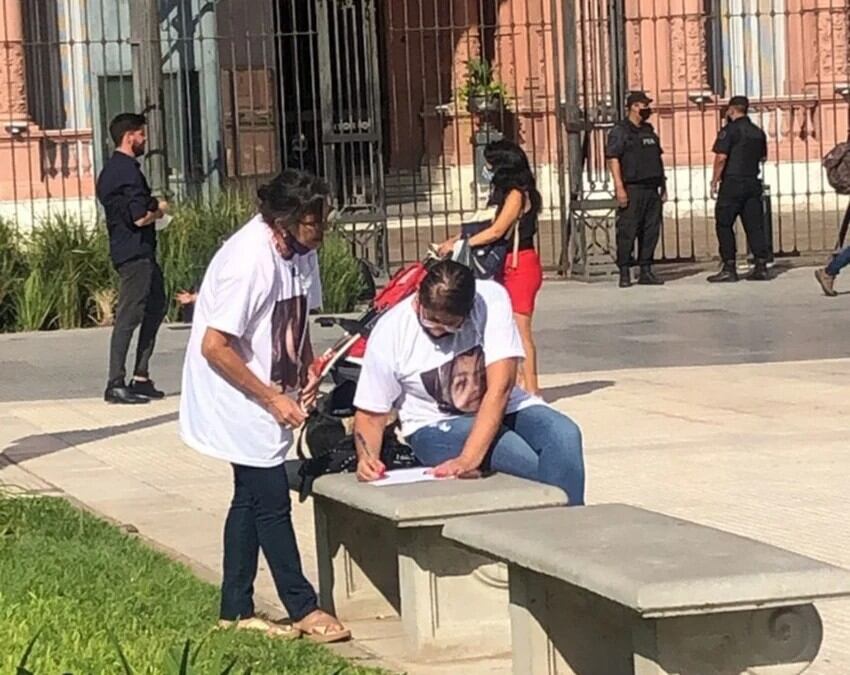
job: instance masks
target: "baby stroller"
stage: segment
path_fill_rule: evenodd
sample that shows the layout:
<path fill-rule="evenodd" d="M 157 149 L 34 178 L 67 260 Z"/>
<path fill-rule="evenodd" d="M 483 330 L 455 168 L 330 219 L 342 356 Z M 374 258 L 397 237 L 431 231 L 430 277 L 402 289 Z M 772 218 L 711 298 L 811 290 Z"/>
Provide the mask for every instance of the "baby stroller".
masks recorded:
<path fill-rule="evenodd" d="M 431 266 L 440 259 L 433 246 L 424 260 L 400 269 L 376 295 L 367 310 L 357 319 L 322 317 L 316 320 L 323 327 L 339 326 L 343 331 L 341 338 L 321 356 L 315 359 L 309 369 L 321 379 L 331 378 L 333 385 L 331 391 L 320 397 L 314 410 L 310 413 L 297 443 L 298 466 L 288 467 L 291 485 L 298 486 L 302 502 L 310 493 L 314 479 L 327 473 L 350 472 L 356 470 L 356 452 L 349 422 L 355 412 L 353 402 L 369 335 L 383 314 L 416 292 Z M 388 469 L 413 467 L 419 465 L 410 448 L 400 440 L 398 420 L 386 427 L 380 459 Z M 483 276 L 477 268 L 475 258 L 462 239 L 453 250 L 452 259 L 470 265 L 479 277 Z M 477 212 L 474 219 L 463 225 L 463 231 L 468 234 L 479 230 L 491 223 L 492 211 Z M 479 251 L 477 255 L 491 255 L 490 250 Z"/>
<path fill-rule="evenodd" d="M 353 472 L 356 467 L 356 452 L 350 429 L 350 420 L 354 413 L 354 397 L 369 334 L 383 314 L 416 291 L 436 258 L 431 256 L 424 262 L 417 262 L 399 270 L 376 295 L 367 310 L 357 319 L 322 317 L 316 320 L 322 327 L 339 326 L 344 334 L 331 348 L 311 363 L 310 370 L 322 379 L 330 377 L 333 383 L 331 391 L 320 397 L 305 423 L 296 446 L 298 460 L 287 466 L 290 484 L 299 490 L 301 502 L 311 493 L 313 480 L 327 473 Z M 397 420 L 385 429 L 381 458 L 386 468 L 404 468 L 418 465 L 411 450 L 399 440 L 398 425 Z"/>

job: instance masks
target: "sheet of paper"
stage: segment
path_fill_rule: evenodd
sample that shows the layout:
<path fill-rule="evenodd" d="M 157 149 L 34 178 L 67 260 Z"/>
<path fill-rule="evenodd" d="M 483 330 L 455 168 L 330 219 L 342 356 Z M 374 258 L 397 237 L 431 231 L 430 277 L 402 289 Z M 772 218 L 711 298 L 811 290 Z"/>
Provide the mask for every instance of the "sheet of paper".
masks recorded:
<path fill-rule="evenodd" d="M 387 486 L 408 484 L 438 480 L 441 480 L 429 473 L 430 468 L 426 467 L 414 467 L 412 468 L 388 470 L 383 478 L 370 482 L 371 485 L 379 487 Z"/>

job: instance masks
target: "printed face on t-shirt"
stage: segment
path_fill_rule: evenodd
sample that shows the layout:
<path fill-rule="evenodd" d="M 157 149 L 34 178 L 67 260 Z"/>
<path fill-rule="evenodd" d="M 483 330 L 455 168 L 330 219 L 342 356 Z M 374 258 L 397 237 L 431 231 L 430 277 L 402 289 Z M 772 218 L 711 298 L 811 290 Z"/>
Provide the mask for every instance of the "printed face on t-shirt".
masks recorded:
<path fill-rule="evenodd" d="M 299 378 L 301 354 L 306 318 L 306 296 L 301 295 L 277 302 L 273 311 L 272 322 L 272 357 L 271 380 L 284 391 L 289 388 L 296 388 L 299 384 Z"/>
<path fill-rule="evenodd" d="M 484 353 L 480 344 L 457 355 L 450 361 L 433 370 L 422 373 L 421 377 L 424 388 L 436 402 L 440 411 L 449 414 L 469 414 L 477 412 L 487 387 L 486 382 L 486 373 Z"/>

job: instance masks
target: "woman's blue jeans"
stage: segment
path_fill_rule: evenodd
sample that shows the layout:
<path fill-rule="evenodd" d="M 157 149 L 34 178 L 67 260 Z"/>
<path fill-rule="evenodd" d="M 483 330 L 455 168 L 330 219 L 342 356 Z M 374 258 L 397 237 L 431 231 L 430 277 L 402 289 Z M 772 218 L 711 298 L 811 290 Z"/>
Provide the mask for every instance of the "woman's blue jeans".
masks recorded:
<path fill-rule="evenodd" d="M 571 506 L 584 505 L 585 477 L 581 433 L 578 425 L 565 415 L 545 405 L 541 404 L 531 406 L 512 414 L 506 415 L 503 424 L 485 460 L 485 468 L 560 487 L 566 492 Z M 406 439 L 420 463 L 429 466 L 435 466 L 459 455 L 475 421 L 475 416 L 468 415 L 449 419 L 418 430 Z"/>
<path fill-rule="evenodd" d="M 826 269 L 827 274 L 834 277 L 838 275 L 843 268 L 850 264 L 850 246 L 843 249 L 836 254 L 827 266 Z"/>

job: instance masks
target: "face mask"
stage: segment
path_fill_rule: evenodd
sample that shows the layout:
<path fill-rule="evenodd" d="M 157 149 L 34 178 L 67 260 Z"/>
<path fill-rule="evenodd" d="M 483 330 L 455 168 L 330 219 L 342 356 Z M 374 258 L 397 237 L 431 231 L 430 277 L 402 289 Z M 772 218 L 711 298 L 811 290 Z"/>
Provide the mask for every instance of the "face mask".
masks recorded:
<path fill-rule="evenodd" d="M 640 119 L 644 121 L 648 120 L 653 113 L 653 110 L 650 108 L 644 108 L 646 109 L 641 109 L 640 108 L 639 113 Z"/>
<path fill-rule="evenodd" d="M 481 175 L 482 180 L 486 183 L 491 183 L 494 177 L 494 171 L 490 167 L 485 165 L 482 170 Z"/>
<path fill-rule="evenodd" d="M 312 249 L 298 241 L 296 237 L 287 231 L 285 236 L 285 240 L 288 248 L 296 255 L 303 256 L 310 252 Z"/>
<path fill-rule="evenodd" d="M 726 123 L 729 124 L 733 122 L 734 120 L 731 115 L 727 115 L 725 119 L 726 119 Z"/>

